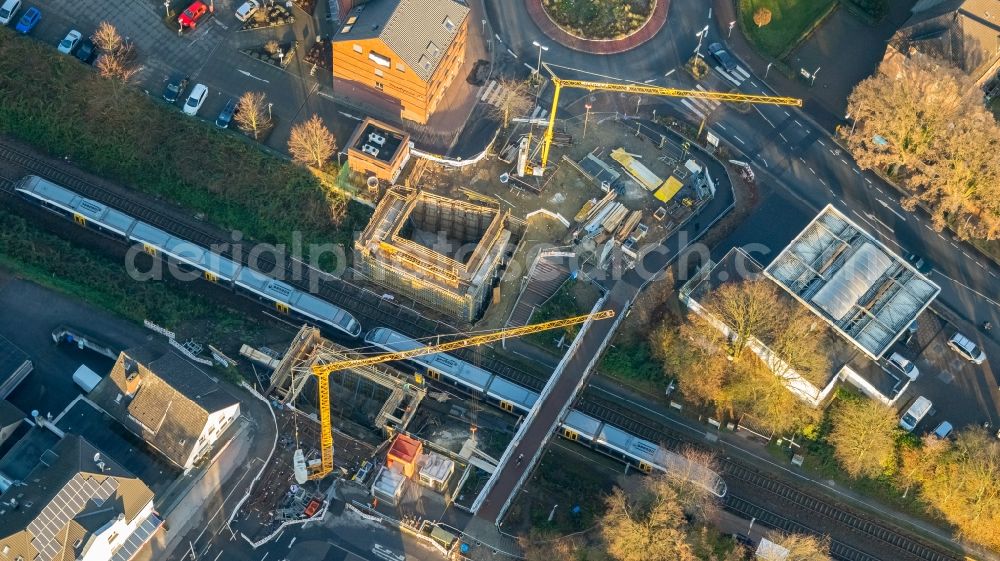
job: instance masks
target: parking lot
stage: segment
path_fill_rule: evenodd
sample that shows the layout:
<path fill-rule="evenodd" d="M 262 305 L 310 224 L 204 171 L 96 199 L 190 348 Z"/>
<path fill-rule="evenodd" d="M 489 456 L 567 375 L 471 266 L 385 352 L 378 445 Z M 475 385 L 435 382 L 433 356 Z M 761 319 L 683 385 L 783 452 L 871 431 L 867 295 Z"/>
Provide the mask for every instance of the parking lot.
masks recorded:
<path fill-rule="evenodd" d="M 139 0 L 123 5 L 96 0 L 38 0 L 24 3 L 18 17 L 30 6 L 37 6 L 44 14 L 30 37 L 55 47 L 71 28 L 88 38 L 102 20 L 113 23 L 121 35 L 135 44 L 141 68 L 136 81 L 154 99 L 161 100 L 164 87 L 172 77 L 189 77 L 188 92 L 198 82 L 208 87 L 208 96 L 197 117 L 211 124 L 229 100 L 249 91 L 264 92 L 276 127 L 264 142 L 268 146 L 283 152 L 292 126 L 314 114 L 320 115 L 338 138 L 346 140 L 360 119 L 367 114 L 398 124 L 398 107 L 348 84 L 335 85 L 329 71 L 304 61 L 304 55 L 320 36 L 328 38 L 334 29 L 327 17 L 328 3 L 319 1 L 313 16 L 292 3 L 287 4 L 295 20 L 292 24 L 265 29 L 243 31 L 234 13 L 243 0 L 205 0 L 214 6 L 214 12 L 206 14 L 194 28 L 179 34 L 175 15 L 167 21 L 163 1 Z M 463 68 L 442 104 L 458 111 L 442 111 L 441 122 L 433 122 L 424 127 L 406 124 L 416 142 L 426 149 L 441 153 L 447 152 L 475 104 L 477 90 L 463 79 L 469 73 Z M 261 48 L 270 38 L 282 43 L 298 42 L 296 54 L 284 70 L 242 54 L 240 49 Z M 466 64 L 471 69 L 477 59 L 487 57 L 477 32 L 479 26 L 470 26 L 470 38 Z M 179 113 L 184 101 L 183 97 L 174 104 Z M 349 107 L 341 102 L 345 97 L 351 98 Z"/>

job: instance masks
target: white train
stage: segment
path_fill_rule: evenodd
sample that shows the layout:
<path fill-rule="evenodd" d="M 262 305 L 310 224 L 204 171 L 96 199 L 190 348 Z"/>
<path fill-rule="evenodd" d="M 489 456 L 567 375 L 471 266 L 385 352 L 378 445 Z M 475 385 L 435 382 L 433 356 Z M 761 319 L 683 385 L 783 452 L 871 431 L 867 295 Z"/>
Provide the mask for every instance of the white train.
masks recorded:
<path fill-rule="evenodd" d="M 131 242 L 141 244 L 147 253 L 164 257 L 185 269 L 199 271 L 204 278 L 214 282 L 224 282 L 256 298 L 270 302 L 282 313 L 292 313 L 343 332 L 357 338 L 361 333 L 361 325 L 349 312 L 330 303 L 229 259 L 195 243 L 177 237 L 127 214 L 80 195 L 70 190 L 37 176 L 29 175 L 20 180 L 15 187 L 17 193 L 24 198 L 62 216 L 72 219 L 79 224 Z"/>
<path fill-rule="evenodd" d="M 634 465 L 646 473 L 656 471 L 679 473 L 691 481 L 703 487 L 717 497 L 724 497 L 727 490 L 725 481 L 713 471 L 659 445 L 576 410 L 571 410 L 559 425 L 559 434 L 569 440 L 583 443 L 596 450 Z M 539 394 L 469 363 L 444 353 L 438 353 L 414 358 L 409 360 L 426 370 L 427 376 L 436 380 L 447 382 L 486 397 L 507 411 L 526 415 L 539 399 Z M 389 352 L 398 352 L 423 347 L 421 343 L 386 327 L 371 329 L 365 336 L 365 342 Z"/>

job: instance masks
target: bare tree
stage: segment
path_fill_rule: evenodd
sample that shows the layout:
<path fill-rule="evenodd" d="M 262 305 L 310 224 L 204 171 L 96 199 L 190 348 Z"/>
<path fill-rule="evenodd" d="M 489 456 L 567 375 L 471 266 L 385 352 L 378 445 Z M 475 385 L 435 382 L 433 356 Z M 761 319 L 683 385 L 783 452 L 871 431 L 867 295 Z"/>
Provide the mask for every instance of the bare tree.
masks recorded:
<path fill-rule="evenodd" d="M 255 140 L 258 138 L 259 133 L 265 130 L 270 126 L 271 120 L 265 99 L 265 94 L 261 92 L 246 92 L 239 99 L 236 112 L 234 118 L 240 128 L 244 131 L 252 134 Z"/>
<path fill-rule="evenodd" d="M 606 501 L 607 510 L 602 518 L 601 531 L 608 555 L 618 561 L 646 561 L 650 559 L 669 559 L 677 561 L 697 561 L 692 547 L 686 539 L 687 523 L 675 491 L 668 485 L 657 485 L 650 492 L 628 495 L 620 488 L 616 488 Z"/>
<path fill-rule="evenodd" d="M 773 338 L 787 318 L 783 316 L 776 285 L 766 280 L 759 280 L 723 284 L 711 292 L 705 299 L 703 305 L 708 313 L 730 329 L 730 347 L 731 356 L 738 359 L 744 352 L 752 339 L 767 341 Z"/>
<path fill-rule="evenodd" d="M 288 148 L 294 160 L 307 165 L 311 165 L 321 169 L 334 153 L 337 147 L 335 137 L 325 125 L 318 115 L 314 114 L 310 119 L 297 125 L 292 128 L 288 144 Z"/>
<path fill-rule="evenodd" d="M 105 53 L 112 53 L 117 52 L 123 41 L 119 33 L 114 25 L 107 21 L 102 21 L 97 27 L 91 38 L 91 39 L 98 48 Z"/>
<path fill-rule="evenodd" d="M 1000 442 L 981 428 L 976 427 L 960 432 L 953 444 L 938 440 L 932 436 L 925 437 L 923 448 L 904 455 L 904 475 L 919 485 L 921 497 L 933 511 L 941 514 L 947 521 L 956 526 L 961 536 L 991 548 L 1000 548 L 1000 487 L 996 483 L 1000 476 Z"/>
<path fill-rule="evenodd" d="M 494 103 L 491 107 L 491 112 L 495 117 L 500 119 L 504 128 L 508 126 L 513 117 L 525 114 L 532 108 L 533 103 L 527 82 L 520 80 L 502 79 L 498 81 L 499 92 Z"/>
<path fill-rule="evenodd" d="M 832 429 L 828 439 L 834 450 L 834 455 L 841 466 L 851 477 L 877 477 L 893 470 L 895 465 L 897 421 L 895 410 L 880 402 L 864 397 L 855 399 L 841 400 L 834 408 L 832 414 Z"/>
<path fill-rule="evenodd" d="M 686 516 L 693 520 L 704 523 L 715 519 L 719 511 L 719 503 L 713 492 L 718 481 L 719 465 L 715 454 L 708 450 L 685 446 L 680 449 L 679 454 L 684 462 L 671 462 L 673 469 L 668 470 L 665 474 L 654 479 L 662 479 L 664 483 L 672 487 Z"/>
<path fill-rule="evenodd" d="M 772 14 L 771 10 L 765 7 L 759 7 L 754 11 L 753 16 L 753 20 L 756 25 L 760 28 L 766 26 L 771 22 L 772 18 Z"/>

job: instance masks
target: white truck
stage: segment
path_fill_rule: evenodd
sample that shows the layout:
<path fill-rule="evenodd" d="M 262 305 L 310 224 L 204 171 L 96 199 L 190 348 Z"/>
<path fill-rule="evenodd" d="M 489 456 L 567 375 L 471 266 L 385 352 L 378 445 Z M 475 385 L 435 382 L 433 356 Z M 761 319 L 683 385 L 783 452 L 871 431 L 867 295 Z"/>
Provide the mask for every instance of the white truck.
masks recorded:
<path fill-rule="evenodd" d="M 92 391 L 101 380 L 101 377 L 88 367 L 81 364 L 72 376 L 73 381 L 83 389 L 86 394 Z"/>

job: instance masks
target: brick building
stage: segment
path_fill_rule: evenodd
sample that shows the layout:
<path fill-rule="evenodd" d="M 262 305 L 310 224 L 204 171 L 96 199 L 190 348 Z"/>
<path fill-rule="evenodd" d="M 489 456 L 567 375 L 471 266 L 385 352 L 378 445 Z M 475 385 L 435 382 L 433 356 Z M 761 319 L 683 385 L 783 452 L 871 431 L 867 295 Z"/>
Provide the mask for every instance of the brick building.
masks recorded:
<path fill-rule="evenodd" d="M 401 118 L 425 125 L 464 63 L 467 37 L 469 8 L 452 0 L 372 0 L 353 7 L 343 15 L 340 27 L 333 39 L 333 72 L 335 78 L 357 83 L 377 91 L 399 104 Z"/>

